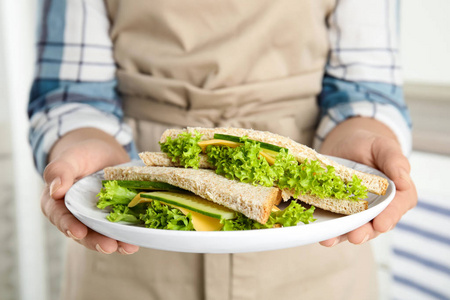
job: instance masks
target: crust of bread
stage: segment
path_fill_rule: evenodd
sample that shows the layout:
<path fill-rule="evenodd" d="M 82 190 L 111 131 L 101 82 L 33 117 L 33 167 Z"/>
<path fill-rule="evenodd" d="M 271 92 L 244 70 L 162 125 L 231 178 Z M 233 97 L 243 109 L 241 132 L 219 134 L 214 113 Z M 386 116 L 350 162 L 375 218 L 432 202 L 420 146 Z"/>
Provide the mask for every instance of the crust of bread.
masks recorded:
<path fill-rule="evenodd" d="M 166 153 L 160 152 L 143 152 L 138 155 L 144 163 L 148 166 L 167 167 L 184 167 L 176 161 L 171 160 Z M 214 166 L 207 162 L 208 157 L 204 154 L 200 154 L 199 168 L 204 169 L 214 169 Z"/>
<path fill-rule="evenodd" d="M 345 215 L 349 215 L 357 213 L 368 209 L 368 201 L 364 200 L 360 200 L 356 201 L 339 199 L 331 198 L 319 198 L 319 197 L 307 194 L 294 197 L 292 192 L 288 190 L 282 190 L 282 198 L 286 201 L 292 197 L 293 198 L 301 201 L 307 204 L 312 205 L 318 208 L 336 213 Z"/>
<path fill-rule="evenodd" d="M 161 137 L 160 142 L 165 142 L 167 137 L 176 138 L 179 134 L 187 131 L 193 133 L 196 131 L 202 134 L 202 140 L 208 140 L 213 139 L 214 134 L 217 133 L 239 136 L 248 136 L 248 138 L 262 142 L 273 144 L 282 147 L 287 148 L 291 154 L 295 156 L 299 162 L 303 162 L 307 160 L 317 160 L 325 167 L 330 166 L 334 167 L 337 175 L 345 182 L 350 182 L 355 174 L 361 181 L 363 185 L 367 188 L 369 192 L 379 195 L 385 195 L 388 185 L 388 181 L 383 177 L 358 171 L 339 164 L 325 156 L 318 153 L 314 150 L 304 145 L 298 143 L 289 138 L 265 131 L 259 131 L 251 129 L 233 128 L 211 128 L 189 127 L 185 129 L 169 129 L 165 131 Z"/>
<path fill-rule="evenodd" d="M 158 167 L 153 167 L 145 166 L 143 167 L 109 167 L 104 169 L 104 177 L 108 180 L 142 180 L 155 181 L 168 183 L 189 191 L 203 198 L 224 206 L 241 213 L 249 218 L 257 221 L 262 224 L 266 223 L 270 215 L 273 205 L 281 201 L 281 192 L 278 188 L 270 187 L 256 186 L 228 179 L 215 173 L 213 170 L 201 169 L 197 170 L 188 168 Z"/>
<path fill-rule="evenodd" d="M 138 154 L 141 159 L 147 166 L 160 167 L 183 167 L 178 163 L 173 161 L 168 157 L 166 153 L 158 152 L 143 152 Z M 200 154 L 200 158 L 199 167 L 201 169 L 215 169 L 207 160 L 207 156 L 203 154 Z M 282 197 L 278 197 L 278 199 L 275 205 L 279 205 L 282 201 Z"/>

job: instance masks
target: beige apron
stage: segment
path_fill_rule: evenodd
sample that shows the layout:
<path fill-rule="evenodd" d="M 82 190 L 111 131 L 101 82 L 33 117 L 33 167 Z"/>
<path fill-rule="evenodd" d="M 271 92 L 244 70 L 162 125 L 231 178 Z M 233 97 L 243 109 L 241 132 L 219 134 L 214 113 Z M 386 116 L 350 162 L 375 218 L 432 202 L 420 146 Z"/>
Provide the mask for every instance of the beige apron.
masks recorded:
<path fill-rule="evenodd" d="M 159 151 L 157 141 L 164 130 L 170 127 L 201 126 L 206 127 L 233 126 L 267 130 L 287 136 L 306 144 L 311 144 L 318 115 L 316 97 L 319 92 L 328 49 L 325 19 L 334 6 L 334 0 L 247 0 L 199 0 L 193 1 L 105 0 L 112 24 L 111 32 L 118 69 L 119 90 L 124 98 L 124 109 L 135 132 L 139 150 Z M 368 245 L 356 246 L 345 243 L 329 249 L 318 244 L 276 251 L 236 254 L 193 254 L 144 249 L 133 255 L 125 256 L 118 254 L 102 255 L 71 242 L 69 247 L 63 299 L 185 299 L 376 299 L 376 282 L 372 256 Z"/>

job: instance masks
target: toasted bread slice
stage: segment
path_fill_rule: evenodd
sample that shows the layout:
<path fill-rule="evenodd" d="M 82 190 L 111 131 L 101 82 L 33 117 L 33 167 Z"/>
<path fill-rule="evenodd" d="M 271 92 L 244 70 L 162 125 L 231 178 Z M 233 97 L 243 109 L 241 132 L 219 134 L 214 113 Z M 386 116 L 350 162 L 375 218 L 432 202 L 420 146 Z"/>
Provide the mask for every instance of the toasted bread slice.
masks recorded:
<path fill-rule="evenodd" d="M 329 211 L 336 213 L 348 215 L 363 211 L 368 208 L 368 201 L 364 200 L 357 200 L 359 201 L 341 199 L 327 198 L 321 198 L 309 194 L 301 195 L 297 197 L 293 196 L 293 192 L 288 189 L 282 189 L 282 198 L 285 202 L 292 198 L 295 198 L 307 204 Z M 172 161 L 165 153 L 157 152 L 144 152 L 139 154 L 142 160 L 147 166 L 164 167 L 181 167 L 178 163 Z M 206 155 L 200 153 L 201 157 L 199 168 L 204 169 L 211 169 L 214 167 L 206 161 Z M 274 204 L 278 206 L 279 202 Z"/>
<path fill-rule="evenodd" d="M 160 167 L 183 167 L 176 161 L 171 160 L 166 153 L 158 152 L 143 152 L 138 154 L 141 159 L 147 166 Z M 215 169 L 215 167 L 208 162 L 206 154 L 200 154 L 199 169 Z M 281 196 L 274 205 L 279 205 L 282 200 Z"/>
<path fill-rule="evenodd" d="M 166 153 L 160 152 L 143 152 L 138 155 L 144 163 L 148 166 L 167 167 L 184 167 L 176 161 L 170 159 Z M 214 169 L 214 167 L 207 161 L 208 157 L 204 154 L 200 154 L 199 168 L 204 169 Z"/>
<path fill-rule="evenodd" d="M 199 170 L 181 168 L 165 167 L 146 167 L 109 167 L 104 169 L 104 175 L 106 180 L 143 180 L 165 182 L 189 191 L 205 199 L 224 206 L 241 213 L 249 218 L 257 221 L 262 224 L 266 223 L 272 210 L 273 204 L 281 202 L 281 192 L 278 188 L 270 187 L 256 186 L 228 179 L 222 176 L 218 175 L 212 170 L 203 169 Z"/>
<path fill-rule="evenodd" d="M 175 138 L 180 134 L 184 132 L 199 132 L 202 136 L 201 140 L 209 140 L 213 139 L 215 133 L 218 133 L 237 136 L 246 136 L 250 139 L 275 145 L 282 147 L 287 148 L 292 155 L 300 162 L 317 160 L 325 167 L 330 166 L 334 167 L 337 175 L 346 183 L 352 180 L 353 175 L 355 175 L 361 180 L 363 185 L 367 188 L 369 192 L 379 195 L 385 195 L 388 185 L 388 181 L 384 178 L 379 176 L 358 171 L 339 164 L 325 156 L 318 153 L 312 149 L 304 145 L 298 143 L 289 138 L 265 131 L 259 131 L 251 129 L 231 128 L 211 128 L 189 127 L 185 129 L 169 129 L 165 131 L 161 137 L 160 142 L 165 142 L 168 137 Z"/>
<path fill-rule="evenodd" d="M 316 196 L 308 194 L 300 195 L 295 199 L 297 199 L 307 204 L 315 206 L 316 208 L 320 208 L 324 210 L 340 214 L 349 215 L 353 214 L 367 210 L 368 206 L 368 201 L 364 200 L 357 200 L 359 201 L 351 200 L 340 199 L 330 198 L 320 198 Z M 295 198 L 292 192 L 285 188 L 282 192 L 282 198 L 286 201 L 292 197 Z"/>

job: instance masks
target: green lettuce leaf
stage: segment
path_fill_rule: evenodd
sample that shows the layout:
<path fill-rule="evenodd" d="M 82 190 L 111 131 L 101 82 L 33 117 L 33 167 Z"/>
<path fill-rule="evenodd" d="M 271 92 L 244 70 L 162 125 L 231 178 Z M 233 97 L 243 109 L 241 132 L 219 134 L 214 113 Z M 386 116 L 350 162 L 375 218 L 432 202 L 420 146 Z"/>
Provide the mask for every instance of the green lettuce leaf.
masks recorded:
<path fill-rule="evenodd" d="M 253 224 L 257 222 L 247 217 L 240 213 L 236 213 L 237 217 L 234 219 L 229 220 L 223 219 L 220 222 L 223 224 L 222 231 L 232 231 L 249 230 L 253 229 Z"/>
<path fill-rule="evenodd" d="M 100 192 L 97 196 L 99 199 L 97 203 L 97 208 L 103 209 L 109 206 L 118 205 L 126 205 L 137 195 L 137 191 L 135 190 L 122 187 L 115 181 L 106 182 L 104 188 L 102 188 Z"/>
<path fill-rule="evenodd" d="M 296 226 L 300 222 L 307 224 L 316 220 L 313 217 L 313 213 L 315 209 L 312 205 L 307 211 L 303 206 L 295 201 L 291 201 L 290 205 L 283 210 L 277 211 L 271 213 L 268 220 L 266 224 L 260 224 L 259 222 L 252 220 L 248 218 L 242 214 L 236 214 L 238 215 L 236 219 L 228 220 L 220 220 L 223 225 L 222 231 L 237 231 L 241 230 L 262 229 L 273 228 L 277 224 L 278 224 L 284 227 Z"/>
<path fill-rule="evenodd" d="M 354 196 L 354 198 L 361 199 L 367 198 L 367 188 L 362 184 L 362 180 L 360 179 L 355 175 L 353 175 L 352 180 L 351 182 L 347 184 L 347 186 L 349 194 L 355 195 Z"/>
<path fill-rule="evenodd" d="M 282 149 L 277 156 L 274 165 L 270 166 L 264 158 L 259 155 L 260 145 L 256 142 L 243 139 L 243 145 L 234 148 L 219 146 L 208 146 L 206 152 L 209 161 L 216 169 L 216 173 L 223 175 L 229 179 L 236 179 L 242 182 L 262 185 L 269 187 L 275 185 L 282 189 L 289 189 L 294 191 L 294 196 L 297 197 L 302 194 L 311 194 L 323 198 L 331 197 L 339 199 L 356 200 L 367 197 L 367 189 L 362 185 L 360 180 L 355 175 L 351 183 L 345 184 L 341 178 L 336 175 L 333 167 L 323 168 L 319 161 L 310 161 L 299 164 L 295 157 L 286 150 Z"/>
<path fill-rule="evenodd" d="M 196 131 L 193 136 L 190 132 L 185 132 L 180 134 L 179 134 L 177 138 L 173 139 L 170 137 L 167 138 L 166 142 L 162 143 L 160 142 L 161 151 L 166 153 L 173 162 L 179 163 L 183 166 L 198 169 L 200 160 L 199 155 L 202 151 L 201 147 L 197 145 L 200 140 L 202 135 Z"/>
<path fill-rule="evenodd" d="M 174 230 L 181 230 L 190 231 L 194 230 L 192 221 L 192 217 L 190 213 L 186 216 L 178 209 L 169 207 L 169 206 L 162 204 L 158 200 L 154 200 L 149 203 L 145 214 L 141 214 L 140 218 L 144 223 L 147 228 L 165 229 Z"/>
<path fill-rule="evenodd" d="M 136 224 L 142 224 L 150 228 L 181 230 L 193 230 L 192 219 L 191 215 L 185 216 L 177 209 L 164 205 L 157 201 L 153 201 L 149 203 L 143 203 L 130 208 L 128 204 L 137 194 L 136 190 L 123 187 L 118 184 L 117 181 L 108 181 L 97 196 L 99 199 L 96 206 L 101 209 L 110 208 L 111 210 L 107 218 L 110 222 L 126 222 Z"/>
<path fill-rule="evenodd" d="M 341 178 L 336 175 L 334 167 L 329 166 L 326 168 L 322 167 L 319 161 L 307 161 L 298 165 L 294 156 L 282 149 L 277 156 L 275 163 L 272 167 L 277 175 L 277 186 L 282 189 L 286 188 L 294 191 L 294 197 L 298 197 L 301 194 L 309 194 L 324 198 L 330 197 L 338 199 L 357 200 L 367 197 L 367 188 L 361 184 L 361 181 L 355 175 L 350 183 L 345 184 Z"/>
<path fill-rule="evenodd" d="M 241 137 L 240 141 L 242 145 L 235 148 L 209 145 L 205 150 L 208 157 L 208 162 L 216 168 L 216 173 L 225 176 L 226 178 L 256 185 L 269 186 L 277 186 L 282 189 L 291 189 L 296 197 L 303 194 L 309 194 L 324 198 L 331 198 L 351 200 L 356 201 L 367 197 L 367 189 L 355 175 L 351 182 L 345 183 L 340 177 L 336 175 L 333 167 L 324 168 L 319 161 L 307 161 L 299 164 L 295 157 L 289 153 L 287 149 L 281 149 L 275 160 L 275 164 L 271 166 L 259 153 L 261 149 L 260 144 L 256 141 L 250 140 L 246 137 Z M 199 133 L 192 134 L 185 132 L 175 139 L 168 138 L 166 143 L 161 143 L 161 150 L 167 153 L 172 160 L 186 167 L 198 168 L 201 149 L 197 144 L 201 137 Z"/>
<path fill-rule="evenodd" d="M 194 230 L 192 221 L 192 217 L 189 213 L 186 217 L 180 210 L 166 205 L 154 200 L 148 203 L 142 203 L 131 208 L 127 205 L 138 193 L 134 190 L 119 186 L 116 181 L 110 181 L 105 184 L 105 186 L 97 196 L 99 198 L 97 206 L 102 209 L 109 207 L 110 212 L 107 218 L 110 222 L 126 222 L 136 224 L 141 224 L 149 228 L 176 230 Z M 275 224 L 279 224 L 283 226 L 294 226 L 299 222 L 308 223 L 314 221 L 312 215 L 314 208 L 306 210 L 299 204 L 293 201 L 289 207 L 282 211 L 272 212 L 268 222 L 264 225 L 250 219 L 241 214 L 237 214 L 237 218 L 233 220 L 221 220 L 224 225 L 223 230 L 244 230 L 268 228 L 272 228 Z"/>
<path fill-rule="evenodd" d="M 275 224 L 279 224 L 285 227 L 296 226 L 300 222 L 308 224 L 317 220 L 313 218 L 315 207 L 313 206 L 306 210 L 302 205 L 295 201 L 291 201 L 288 207 L 283 210 L 272 212 L 267 223 L 263 225 L 258 223 L 254 224 L 254 228 L 272 228 Z"/>
<path fill-rule="evenodd" d="M 234 148 L 219 146 L 208 146 L 206 150 L 209 163 L 216 167 L 216 173 L 223 175 L 229 179 L 237 179 L 242 182 L 265 186 L 273 186 L 276 174 L 268 163 L 266 159 L 259 155 L 261 148 L 258 142 L 249 140 L 245 138 L 241 138 L 242 145 L 238 147 Z"/>
<path fill-rule="evenodd" d="M 125 222 L 137 224 L 142 223 L 142 222 L 139 217 L 142 212 L 137 209 L 136 210 L 137 206 L 130 208 L 126 205 L 122 205 L 118 204 L 119 205 L 114 205 L 112 206 L 112 210 L 108 216 L 107 215 L 107 219 L 111 222 Z"/>

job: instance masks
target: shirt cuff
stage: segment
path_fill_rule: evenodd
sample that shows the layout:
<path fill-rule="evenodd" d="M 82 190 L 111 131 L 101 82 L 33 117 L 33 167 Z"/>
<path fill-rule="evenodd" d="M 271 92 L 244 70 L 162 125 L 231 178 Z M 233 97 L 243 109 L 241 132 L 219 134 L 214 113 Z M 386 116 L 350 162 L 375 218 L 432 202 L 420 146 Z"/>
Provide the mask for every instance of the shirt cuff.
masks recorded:
<path fill-rule="evenodd" d="M 61 105 L 47 112 L 43 111 L 35 113 L 31 119 L 30 140 L 34 155 L 35 165 L 40 174 L 43 174 L 45 168 L 48 162 L 48 155 L 52 147 L 62 136 L 73 130 L 84 128 L 95 128 L 103 131 L 114 137 L 124 148 L 129 154 L 131 159 L 138 159 L 136 147 L 133 140 L 133 136 L 131 128 L 114 115 L 105 113 L 89 105 L 77 103 Z"/>
<path fill-rule="evenodd" d="M 404 155 L 409 156 L 412 150 L 412 137 L 411 130 L 406 121 L 398 109 L 390 105 L 381 103 L 365 101 L 358 101 L 360 102 L 348 103 L 338 105 L 328 110 L 328 112 L 321 120 L 317 129 L 313 145 L 315 149 L 320 149 L 322 143 L 328 134 L 340 123 L 349 118 L 359 116 L 372 118 L 379 121 L 387 126 L 392 130 L 400 144 Z"/>

